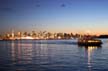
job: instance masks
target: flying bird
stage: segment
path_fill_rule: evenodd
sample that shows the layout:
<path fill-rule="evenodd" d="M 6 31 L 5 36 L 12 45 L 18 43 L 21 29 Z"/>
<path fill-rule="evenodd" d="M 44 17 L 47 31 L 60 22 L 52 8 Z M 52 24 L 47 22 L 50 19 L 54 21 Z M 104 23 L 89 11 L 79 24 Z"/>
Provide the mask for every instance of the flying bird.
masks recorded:
<path fill-rule="evenodd" d="M 65 7 L 66 5 L 65 4 L 61 4 L 61 7 Z"/>

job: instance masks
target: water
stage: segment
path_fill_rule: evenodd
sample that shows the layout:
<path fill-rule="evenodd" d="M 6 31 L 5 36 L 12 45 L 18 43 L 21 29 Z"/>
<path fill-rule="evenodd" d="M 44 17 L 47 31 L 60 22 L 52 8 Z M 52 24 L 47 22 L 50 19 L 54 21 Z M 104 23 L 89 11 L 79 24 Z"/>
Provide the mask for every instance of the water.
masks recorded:
<path fill-rule="evenodd" d="M 93 46 L 91 47 L 81 47 L 76 44 L 77 41 L 75 40 L 28 40 L 4 41 L 0 41 L 0 71 L 108 71 L 108 40 L 106 39 L 102 39 L 103 45 L 100 47 Z"/>

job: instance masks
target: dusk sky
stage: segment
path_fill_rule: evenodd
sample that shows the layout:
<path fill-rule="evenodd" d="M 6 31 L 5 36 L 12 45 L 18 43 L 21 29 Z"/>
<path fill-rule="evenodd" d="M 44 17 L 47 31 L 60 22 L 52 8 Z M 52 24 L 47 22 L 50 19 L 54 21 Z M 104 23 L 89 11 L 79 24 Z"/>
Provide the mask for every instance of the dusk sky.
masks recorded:
<path fill-rule="evenodd" d="M 16 32 L 19 31 L 33 31 L 31 30 L 38 31 L 43 31 L 45 30 L 51 32 L 67 32 L 80 33 L 84 33 L 88 31 L 90 31 L 91 34 L 108 34 L 108 0 L 0 0 L 0 33 L 6 32 L 10 32 L 13 28 Z"/>

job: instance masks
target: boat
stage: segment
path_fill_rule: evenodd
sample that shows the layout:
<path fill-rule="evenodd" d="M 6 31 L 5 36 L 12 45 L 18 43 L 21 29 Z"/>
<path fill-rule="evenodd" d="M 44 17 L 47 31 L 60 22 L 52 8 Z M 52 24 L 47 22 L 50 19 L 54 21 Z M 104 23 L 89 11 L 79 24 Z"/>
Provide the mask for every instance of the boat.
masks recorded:
<path fill-rule="evenodd" d="M 101 40 L 90 37 L 81 37 L 83 38 L 79 38 L 78 41 L 78 45 L 85 46 L 101 46 L 102 42 Z"/>

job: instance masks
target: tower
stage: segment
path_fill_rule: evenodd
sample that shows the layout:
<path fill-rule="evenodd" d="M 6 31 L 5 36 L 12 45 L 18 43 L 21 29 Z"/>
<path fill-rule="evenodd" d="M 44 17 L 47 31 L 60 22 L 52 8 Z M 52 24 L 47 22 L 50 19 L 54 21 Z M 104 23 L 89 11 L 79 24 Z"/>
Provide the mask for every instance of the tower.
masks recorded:
<path fill-rule="evenodd" d="M 14 32 L 14 30 L 12 30 L 12 38 L 14 38 L 15 37 Z"/>

